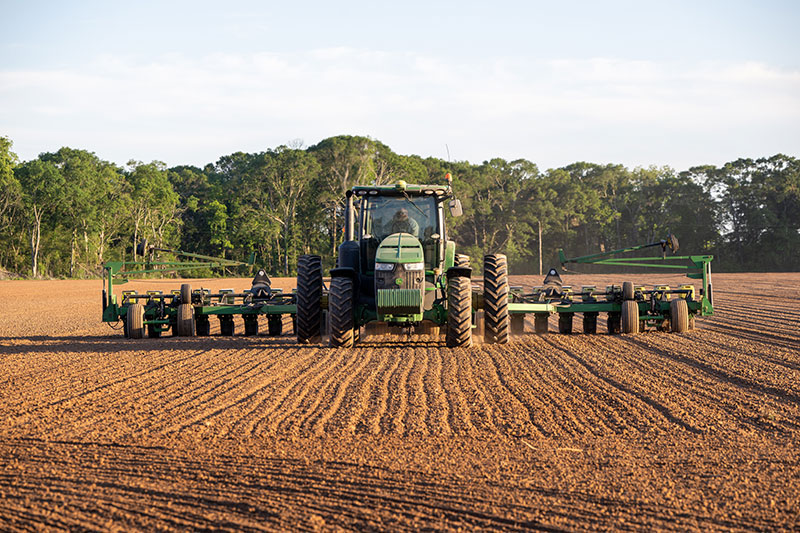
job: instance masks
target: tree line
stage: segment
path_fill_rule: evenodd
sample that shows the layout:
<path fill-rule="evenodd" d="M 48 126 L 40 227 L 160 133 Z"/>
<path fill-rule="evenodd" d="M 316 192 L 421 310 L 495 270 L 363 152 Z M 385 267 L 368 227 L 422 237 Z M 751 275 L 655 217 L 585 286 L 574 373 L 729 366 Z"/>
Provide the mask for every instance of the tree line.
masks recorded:
<path fill-rule="evenodd" d="M 448 220 L 450 236 L 477 267 L 484 253 L 506 252 L 514 273 L 534 273 L 555 263 L 559 247 L 574 256 L 656 241 L 672 232 L 680 238 L 682 252 L 715 255 L 715 271 L 796 271 L 800 266 L 800 160 L 780 154 L 760 159 L 739 159 L 718 167 L 709 165 L 677 171 L 668 167 L 628 168 L 622 165 L 579 162 L 543 172 L 531 161 L 495 159 L 478 164 L 397 154 L 380 141 L 360 136 L 336 136 L 304 149 L 298 142 L 257 153 L 234 152 L 203 168 L 131 161 L 123 167 L 102 160 L 91 152 L 67 147 L 22 163 L 14 153 L 11 139 L 0 137 L 0 269 L 20 276 L 85 278 L 98 276 L 106 260 L 132 260 L 137 242 L 244 261 L 254 251 L 260 265 L 273 275 L 294 275 L 297 256 L 308 252 L 322 255 L 329 267 L 343 236 L 344 192 L 356 184 L 386 184 L 402 179 L 410 183 L 444 183 L 445 173 L 451 172 L 455 191 L 463 204 L 465 216 Z"/>

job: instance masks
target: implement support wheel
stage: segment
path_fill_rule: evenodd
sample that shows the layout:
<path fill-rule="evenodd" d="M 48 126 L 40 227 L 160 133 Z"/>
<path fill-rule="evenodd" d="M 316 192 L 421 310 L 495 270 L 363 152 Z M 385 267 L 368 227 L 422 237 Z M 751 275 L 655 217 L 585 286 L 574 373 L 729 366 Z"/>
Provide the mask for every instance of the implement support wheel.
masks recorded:
<path fill-rule="evenodd" d="M 639 308 L 637 303 L 632 300 L 626 300 L 622 302 L 621 323 L 621 332 L 625 334 L 635 334 L 639 332 Z"/>
<path fill-rule="evenodd" d="M 671 331 L 677 333 L 684 333 L 690 329 L 690 323 L 687 302 L 683 299 L 675 299 L 670 301 L 670 321 Z"/>
<path fill-rule="evenodd" d="M 331 280 L 328 309 L 330 326 L 330 335 L 329 342 L 332 347 L 352 347 L 354 343 L 354 285 L 353 280 L 347 277 L 336 277 Z"/>
<path fill-rule="evenodd" d="M 191 304 L 191 295 L 192 293 L 191 284 L 185 283 L 181 285 L 180 292 L 180 298 L 182 304 Z"/>
<path fill-rule="evenodd" d="M 181 303 L 178 307 L 176 326 L 176 332 L 178 336 L 195 336 L 195 330 L 194 309 L 190 303 Z"/>
<path fill-rule="evenodd" d="M 144 335 L 144 308 L 143 304 L 137 303 L 129 305 L 125 320 L 127 327 L 128 337 L 134 339 L 141 339 Z"/>
<path fill-rule="evenodd" d="M 297 311 L 295 316 L 297 337 L 298 343 L 305 344 L 319 341 L 322 324 L 322 315 L 321 302 L 323 290 L 323 282 L 321 258 L 315 255 L 302 255 L 298 260 L 298 270 L 296 300 Z"/>
<path fill-rule="evenodd" d="M 509 339 L 508 293 L 509 293 L 507 260 L 504 254 L 492 254 L 484 257 L 484 339 L 486 343 L 507 344 Z"/>
<path fill-rule="evenodd" d="M 624 301 L 630 300 L 634 300 L 634 288 L 632 282 L 628 281 L 624 281 L 622 287 L 622 296 Z"/>

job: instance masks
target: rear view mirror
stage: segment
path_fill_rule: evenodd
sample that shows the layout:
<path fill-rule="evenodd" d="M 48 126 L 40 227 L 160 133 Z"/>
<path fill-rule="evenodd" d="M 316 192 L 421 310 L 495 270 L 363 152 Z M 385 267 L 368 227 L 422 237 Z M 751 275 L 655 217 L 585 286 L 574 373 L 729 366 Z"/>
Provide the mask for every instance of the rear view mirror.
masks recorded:
<path fill-rule="evenodd" d="M 458 217 L 463 215 L 462 206 L 460 200 L 456 199 L 452 199 L 449 203 L 449 207 L 450 213 L 453 217 Z"/>

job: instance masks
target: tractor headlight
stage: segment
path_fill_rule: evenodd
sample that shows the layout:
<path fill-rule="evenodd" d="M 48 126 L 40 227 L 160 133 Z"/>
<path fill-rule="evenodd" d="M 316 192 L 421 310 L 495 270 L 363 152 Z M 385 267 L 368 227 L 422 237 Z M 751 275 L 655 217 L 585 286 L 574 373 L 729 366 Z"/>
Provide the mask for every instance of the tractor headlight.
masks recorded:
<path fill-rule="evenodd" d="M 418 271 L 423 270 L 424 266 L 424 262 L 420 262 L 418 263 L 406 263 L 405 262 L 404 267 L 406 271 Z"/>
<path fill-rule="evenodd" d="M 375 270 L 378 271 L 392 271 L 394 268 L 394 263 L 381 263 L 379 262 L 375 264 Z"/>

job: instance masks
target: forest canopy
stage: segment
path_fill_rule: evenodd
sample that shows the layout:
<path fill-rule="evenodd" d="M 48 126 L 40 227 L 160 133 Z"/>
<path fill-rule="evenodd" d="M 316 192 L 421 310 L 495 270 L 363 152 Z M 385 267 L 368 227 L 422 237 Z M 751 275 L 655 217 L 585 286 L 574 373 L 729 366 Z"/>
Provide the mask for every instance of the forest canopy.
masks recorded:
<path fill-rule="evenodd" d="M 477 266 L 485 253 L 506 252 L 513 273 L 538 273 L 540 244 L 544 268 L 555 264 L 559 247 L 574 256 L 656 241 L 673 232 L 680 238 L 682 253 L 715 255 L 715 271 L 796 271 L 800 266 L 800 161 L 782 154 L 758 159 L 739 159 L 717 167 L 708 165 L 677 171 L 668 167 L 628 168 L 621 165 L 577 162 L 561 168 L 542 170 L 526 159 L 508 161 L 498 158 L 478 164 L 397 154 L 382 142 L 367 137 L 346 135 L 329 138 L 309 147 L 281 146 L 256 153 L 233 152 L 202 168 L 130 161 L 124 167 L 99 159 L 93 152 L 65 147 L 23 163 L 14 153 L 11 139 L 0 136 L 0 269 L 23 277 L 97 277 L 107 260 L 131 260 L 135 243 L 145 240 L 157 246 L 241 260 L 256 252 L 259 264 L 273 275 L 293 275 L 299 254 L 319 253 L 330 267 L 343 235 L 344 192 L 356 184 L 387 184 L 401 179 L 411 183 L 443 183 L 447 171 L 453 176 L 454 189 L 464 205 L 464 217 L 449 219 L 449 235 Z"/>

